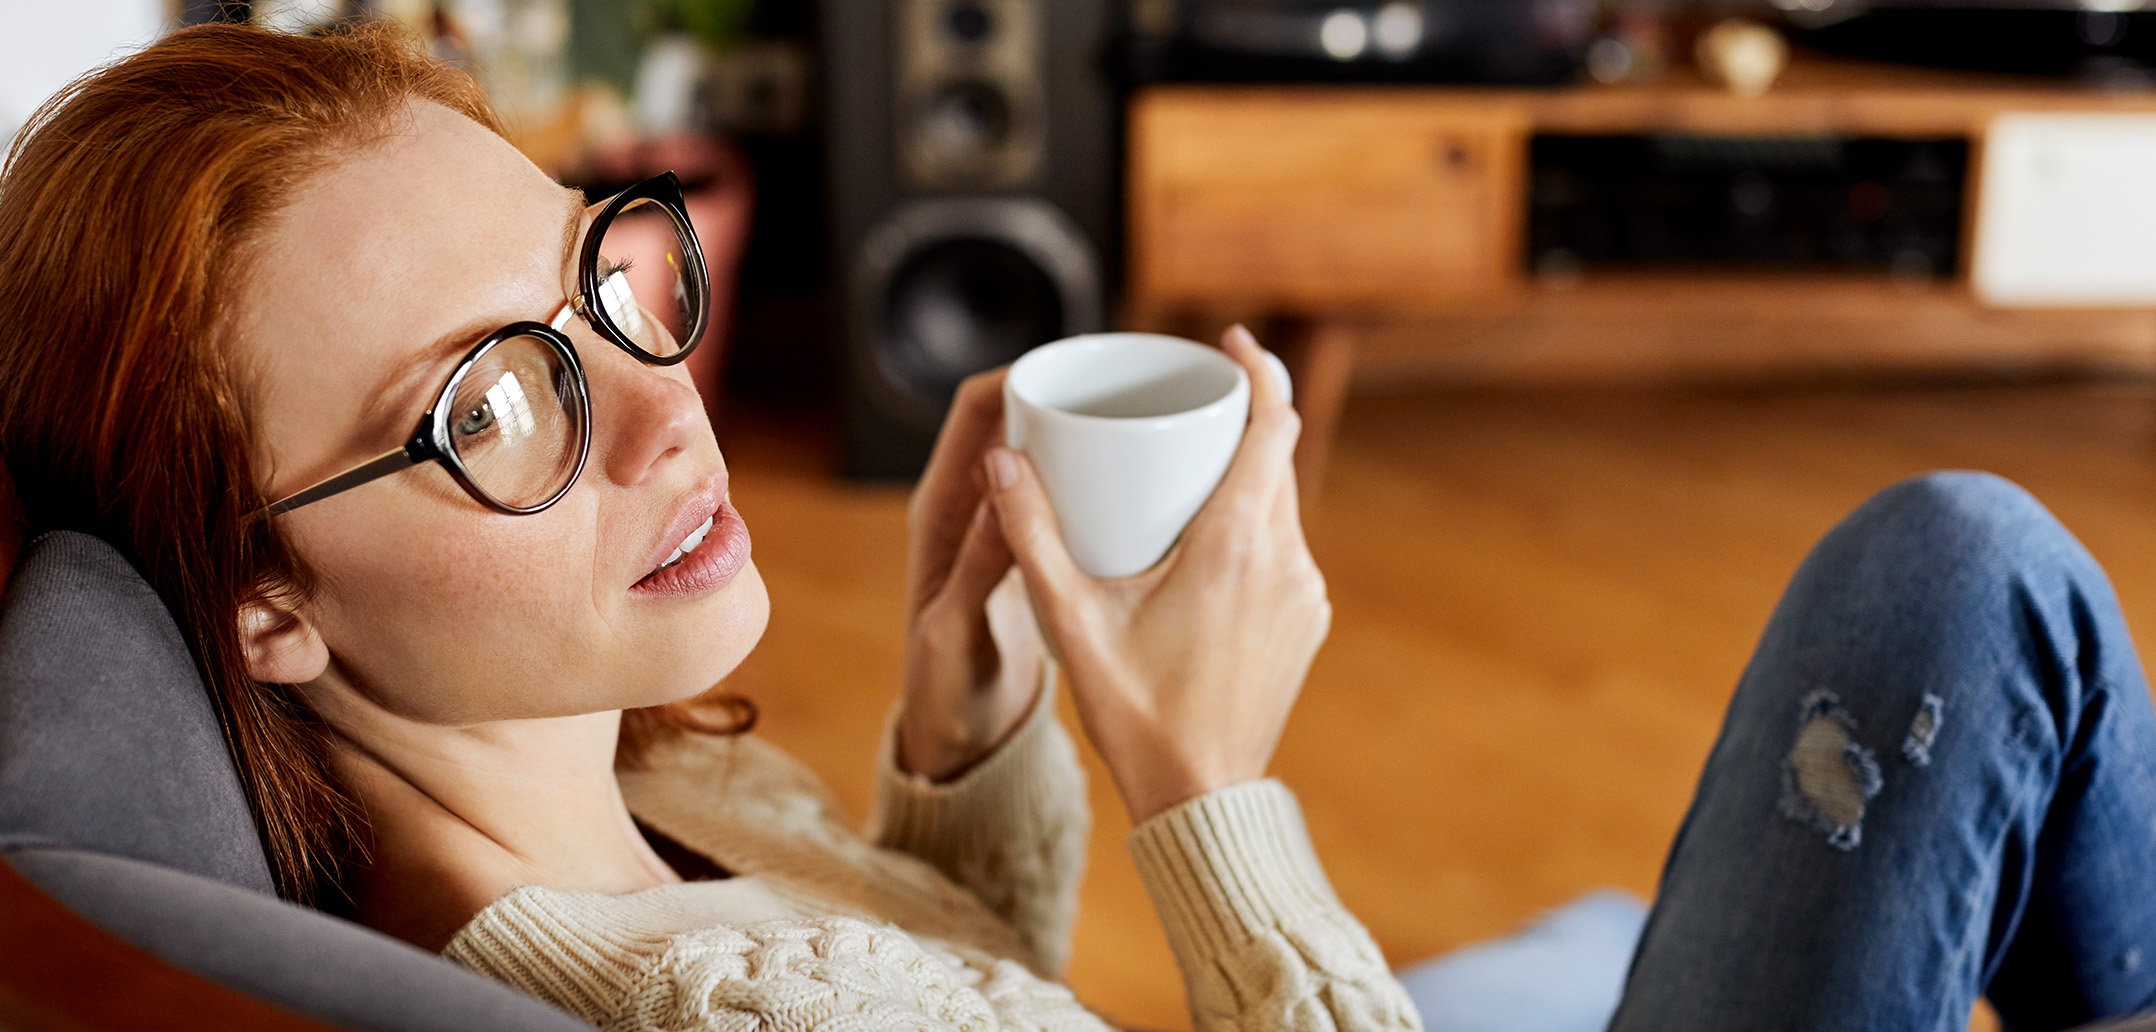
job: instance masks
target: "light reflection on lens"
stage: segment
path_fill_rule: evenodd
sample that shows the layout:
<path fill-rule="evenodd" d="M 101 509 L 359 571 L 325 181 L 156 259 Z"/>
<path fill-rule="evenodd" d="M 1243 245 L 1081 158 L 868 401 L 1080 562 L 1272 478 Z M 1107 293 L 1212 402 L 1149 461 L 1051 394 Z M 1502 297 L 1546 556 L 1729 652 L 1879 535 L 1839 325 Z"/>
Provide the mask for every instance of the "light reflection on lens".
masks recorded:
<path fill-rule="evenodd" d="M 475 363 L 458 385 L 453 411 L 465 414 L 451 427 L 450 444 L 469 481 L 493 501 L 512 508 L 528 508 L 544 503 L 564 489 L 574 475 L 583 446 L 584 399 L 575 374 L 566 357 L 547 341 L 533 337 L 517 337 L 502 341 Z"/>
<path fill-rule="evenodd" d="M 599 291 L 601 305 L 620 330 L 639 342 L 648 338 L 649 333 L 639 305 L 630 286 L 626 271 L 617 269 L 602 280 Z"/>
<path fill-rule="evenodd" d="M 600 283 L 595 304 L 612 321 L 615 328 L 637 348 L 655 357 L 668 358 L 687 348 L 706 303 L 707 284 L 698 281 L 694 264 L 688 257 L 695 242 L 667 207 L 646 198 L 626 204 L 611 218 L 598 245 Z"/>
<path fill-rule="evenodd" d="M 486 396 L 498 423 L 502 434 L 511 443 L 532 436 L 537 426 L 537 420 L 525 391 L 514 372 L 506 374 L 486 391 Z"/>

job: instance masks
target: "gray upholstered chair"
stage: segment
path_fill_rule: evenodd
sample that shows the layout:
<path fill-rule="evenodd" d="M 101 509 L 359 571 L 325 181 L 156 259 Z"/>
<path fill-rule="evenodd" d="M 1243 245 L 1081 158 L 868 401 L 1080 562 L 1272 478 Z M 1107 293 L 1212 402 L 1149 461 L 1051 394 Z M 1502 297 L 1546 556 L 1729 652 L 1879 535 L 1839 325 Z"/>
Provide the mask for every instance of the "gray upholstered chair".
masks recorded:
<path fill-rule="evenodd" d="M 117 551 L 93 537 L 65 532 L 41 536 L 25 550 L 0 610 L 0 859 L 76 915 L 188 973 L 338 1027 L 366 1030 L 590 1032 L 590 1027 L 559 1011 L 384 935 L 275 898 L 263 850 L 206 692 L 176 626 L 159 599 Z"/>

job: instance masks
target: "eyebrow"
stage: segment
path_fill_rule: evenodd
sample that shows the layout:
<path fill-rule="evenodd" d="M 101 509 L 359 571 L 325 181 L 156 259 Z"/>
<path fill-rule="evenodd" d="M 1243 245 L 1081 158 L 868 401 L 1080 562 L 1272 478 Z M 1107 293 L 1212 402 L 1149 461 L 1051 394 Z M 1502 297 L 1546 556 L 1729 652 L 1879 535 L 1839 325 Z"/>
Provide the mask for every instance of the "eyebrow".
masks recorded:
<path fill-rule="evenodd" d="M 460 358 L 488 334 L 505 324 L 496 317 L 489 316 L 471 320 L 442 335 L 402 364 L 399 371 L 380 382 L 362 403 L 359 425 L 367 434 L 401 414 L 402 402 L 424 376 L 440 372 L 444 366 Z M 571 187 L 567 192 L 569 202 L 562 235 L 561 269 L 567 270 L 576 257 L 576 249 L 589 203 L 582 189 Z M 539 319 L 551 318 L 554 313 L 549 311 Z M 396 432 L 401 435 L 408 431 L 405 427 Z"/>

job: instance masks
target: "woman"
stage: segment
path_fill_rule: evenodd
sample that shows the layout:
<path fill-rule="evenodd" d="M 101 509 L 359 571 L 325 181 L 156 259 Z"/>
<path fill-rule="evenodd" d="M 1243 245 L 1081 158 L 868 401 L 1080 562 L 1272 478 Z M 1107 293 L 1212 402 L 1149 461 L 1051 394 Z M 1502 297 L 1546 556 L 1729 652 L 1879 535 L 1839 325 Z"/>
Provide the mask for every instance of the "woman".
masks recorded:
<path fill-rule="evenodd" d="M 614 253 L 615 226 L 637 218 L 686 233 L 678 187 L 663 177 L 609 201 L 562 189 L 504 142 L 474 85 L 379 28 L 318 40 L 218 27 L 181 31 L 77 85 L 24 134 L 0 193 L 0 254 L 49 266 L 6 283 L 4 447 L 34 525 L 89 528 L 123 547 L 176 612 L 217 698 L 283 889 L 527 989 L 601 1025 L 832 1022 L 863 1012 L 914 1025 L 1100 1027 L 1052 978 L 1066 947 L 1087 816 L 1078 766 L 1045 696 L 1054 676 L 1021 592 L 989 600 L 1017 556 L 1140 833 L 1134 839 L 1211 1023 L 1412 1025 L 1415 1017 L 1374 946 L 1323 883 L 1291 797 L 1262 770 L 1329 617 L 1322 584 L 1302 544 L 1289 462 L 1297 420 L 1263 375 L 1246 441 L 1214 505 L 1160 570 L 1122 584 L 1093 584 L 1070 565 L 1031 467 L 999 447 L 999 379 L 967 383 L 915 500 L 908 658 L 873 838 L 858 838 L 803 769 L 753 739 L 667 730 L 761 635 L 767 604 L 713 434 L 679 361 L 701 329 L 703 280 L 693 247 Z M 1251 369 L 1262 353 L 1242 334 L 1228 346 Z"/>
<path fill-rule="evenodd" d="M 1330 614 L 1302 538 L 1289 459 L 1298 423 L 1266 375 L 1254 375 L 1252 421 L 1226 480 L 1168 559 L 1146 575 L 1103 584 L 1075 571 L 1025 458 L 997 446 L 999 378 L 966 383 L 913 500 L 906 671 L 885 748 L 875 831 L 858 837 L 802 768 L 695 704 L 758 640 L 767 604 L 709 424 L 678 363 L 702 330 L 702 275 L 669 179 L 591 200 L 555 185 L 502 141 L 474 86 L 378 29 L 318 40 L 209 27 L 179 32 L 75 86 L 25 132 L 0 189 L 0 444 L 34 526 L 83 528 L 120 544 L 174 610 L 216 699 L 283 889 L 501 979 L 609 1028 L 1103 1026 L 1053 980 L 1066 951 L 1086 815 L 1078 771 L 1048 699 L 1055 654 L 1136 828 L 1130 841 L 1204 1029 L 1416 1029 L 1419 1020 L 1372 942 L 1327 886 L 1290 793 L 1262 773 Z M 1678 846 L 1619 1021 L 1624 1027 L 1933 1027 L 1985 987 L 2030 990 L 2015 1023 L 2047 1028 L 2147 1001 L 2150 965 L 2114 978 L 2126 940 L 2156 932 L 2145 898 L 2150 822 L 2087 814 L 2148 814 L 2148 697 L 2100 573 L 2026 497 L 1986 480 L 1930 479 L 1889 493 L 1822 545 L 1767 635 Z M 1862 740 L 1911 705 L 1931 722 L 1904 760 L 1930 776 L 1906 777 Z M 614 224 L 666 225 L 659 250 L 615 248 Z M 1224 347 L 1253 372 L 1263 355 L 1245 332 Z M 1758 812 L 1765 776 L 1789 818 Z"/>

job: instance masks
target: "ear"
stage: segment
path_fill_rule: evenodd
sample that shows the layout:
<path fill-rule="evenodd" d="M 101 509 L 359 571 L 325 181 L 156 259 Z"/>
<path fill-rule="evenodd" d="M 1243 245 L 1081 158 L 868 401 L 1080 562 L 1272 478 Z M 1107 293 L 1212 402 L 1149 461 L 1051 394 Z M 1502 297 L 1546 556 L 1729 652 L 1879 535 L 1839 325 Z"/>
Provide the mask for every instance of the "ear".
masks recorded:
<path fill-rule="evenodd" d="M 328 667 L 329 653 L 318 631 L 307 617 L 276 597 L 266 597 L 245 603 L 238 617 L 242 648 L 249 674 L 255 681 L 286 684 L 303 684 L 319 678 Z"/>

